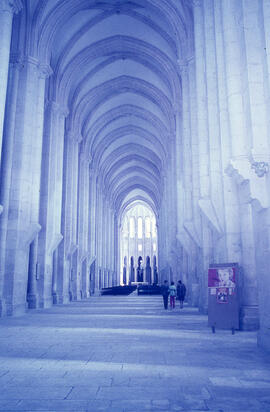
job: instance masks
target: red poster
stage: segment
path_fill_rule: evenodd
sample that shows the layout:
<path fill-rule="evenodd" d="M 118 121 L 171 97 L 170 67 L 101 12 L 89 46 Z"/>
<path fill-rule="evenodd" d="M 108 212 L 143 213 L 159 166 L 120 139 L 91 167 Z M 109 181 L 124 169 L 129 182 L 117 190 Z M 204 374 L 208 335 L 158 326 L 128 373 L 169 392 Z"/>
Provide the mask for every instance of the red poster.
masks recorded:
<path fill-rule="evenodd" d="M 219 268 L 210 268 L 208 271 L 208 287 L 215 287 L 234 288 L 235 286 L 235 268 L 231 267 L 221 267 Z"/>
<path fill-rule="evenodd" d="M 228 288 L 217 288 L 217 293 L 216 295 L 218 304 L 219 303 L 228 303 Z"/>

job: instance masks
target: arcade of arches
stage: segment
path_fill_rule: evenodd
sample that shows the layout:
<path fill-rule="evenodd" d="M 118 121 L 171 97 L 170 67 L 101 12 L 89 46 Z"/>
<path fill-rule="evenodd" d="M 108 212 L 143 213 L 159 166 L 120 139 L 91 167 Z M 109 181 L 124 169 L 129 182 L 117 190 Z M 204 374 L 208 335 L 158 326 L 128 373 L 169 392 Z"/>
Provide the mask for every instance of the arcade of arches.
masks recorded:
<path fill-rule="evenodd" d="M 261 346 L 270 348 L 270 197 L 268 168 L 270 159 L 269 141 L 270 123 L 270 2 L 265 0 L 0 0 L 0 145 L 1 149 L 0 230 L 0 311 L 2 316 L 16 314 L 28 308 L 39 308 L 88 297 L 104 286 L 119 285 L 123 279 L 123 259 L 130 251 L 124 254 L 122 218 L 137 204 L 149 209 L 156 220 L 157 233 L 156 252 L 150 251 L 156 258 L 159 281 L 182 278 L 186 280 L 189 303 L 205 312 L 207 308 L 207 270 L 210 263 L 238 262 L 241 268 L 241 327 L 246 330 L 259 328 L 258 339 Z"/>

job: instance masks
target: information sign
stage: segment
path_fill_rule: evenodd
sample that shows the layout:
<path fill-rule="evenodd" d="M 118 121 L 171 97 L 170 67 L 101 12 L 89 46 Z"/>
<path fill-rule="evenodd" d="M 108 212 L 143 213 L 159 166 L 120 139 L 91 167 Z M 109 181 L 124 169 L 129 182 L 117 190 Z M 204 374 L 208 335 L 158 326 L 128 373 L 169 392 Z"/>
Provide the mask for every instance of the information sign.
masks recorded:
<path fill-rule="evenodd" d="M 238 263 L 228 263 L 224 264 L 220 264 L 210 265 L 208 272 L 208 323 L 212 328 L 214 333 L 216 327 L 223 329 L 231 329 L 234 334 L 234 329 L 239 329 L 239 310 L 238 287 Z"/>

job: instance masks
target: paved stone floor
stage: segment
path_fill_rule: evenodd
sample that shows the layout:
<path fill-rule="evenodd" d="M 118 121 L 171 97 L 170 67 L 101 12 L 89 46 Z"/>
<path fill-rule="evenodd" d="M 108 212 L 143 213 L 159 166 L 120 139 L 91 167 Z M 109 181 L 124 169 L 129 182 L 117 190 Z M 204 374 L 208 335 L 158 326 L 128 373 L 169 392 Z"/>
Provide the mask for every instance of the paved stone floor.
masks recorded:
<path fill-rule="evenodd" d="M 198 314 L 196 309 L 186 307 L 182 310 L 163 311 L 161 297 L 133 296 L 125 297 L 93 297 L 88 300 L 29 313 L 25 316 L 0 320 L 0 411 L 106 411 L 110 412 L 133 411 L 215 411 L 244 412 L 270 411 L 270 357 L 256 347 L 256 334 L 252 332 L 237 332 L 233 336 L 230 331 L 217 330 L 214 335 L 207 326 L 207 318 Z"/>

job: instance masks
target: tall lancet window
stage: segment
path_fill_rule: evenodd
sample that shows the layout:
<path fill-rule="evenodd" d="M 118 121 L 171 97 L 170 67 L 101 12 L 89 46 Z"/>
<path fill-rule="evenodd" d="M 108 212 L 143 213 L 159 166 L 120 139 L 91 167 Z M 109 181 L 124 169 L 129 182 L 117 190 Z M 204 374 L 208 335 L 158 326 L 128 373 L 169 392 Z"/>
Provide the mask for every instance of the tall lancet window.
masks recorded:
<path fill-rule="evenodd" d="M 158 242 L 156 224 L 156 217 L 154 212 L 147 203 L 140 201 L 135 201 L 132 205 L 128 205 L 121 218 L 119 223 L 120 233 L 120 260 L 119 264 L 120 278 L 120 283 L 123 284 L 126 279 L 126 284 L 137 281 L 137 263 L 140 255 L 142 259 L 143 281 L 154 283 L 153 261 L 154 255 L 158 258 L 157 254 L 158 246 Z M 127 262 L 130 262 L 131 257 L 133 257 L 135 273 L 135 275 L 131 273 L 131 268 L 130 264 L 125 266 L 124 262 L 125 256 Z M 126 267 L 124 277 L 123 269 Z M 148 261 L 148 265 L 146 268 L 146 261 Z"/>
<path fill-rule="evenodd" d="M 135 236 L 135 224 L 134 217 L 130 217 L 129 224 L 130 224 L 130 228 L 129 232 L 130 234 L 130 238 L 134 238 Z"/>
<path fill-rule="evenodd" d="M 145 220 L 145 232 L 146 238 L 150 238 L 151 228 L 151 223 L 150 218 L 148 215 Z"/>
<path fill-rule="evenodd" d="M 151 221 L 152 225 L 152 236 L 154 239 L 157 235 L 156 224 L 156 219 L 153 217 Z"/>
<path fill-rule="evenodd" d="M 142 239 L 143 235 L 143 230 L 142 217 L 139 217 L 138 220 L 138 238 L 141 239 Z"/>

